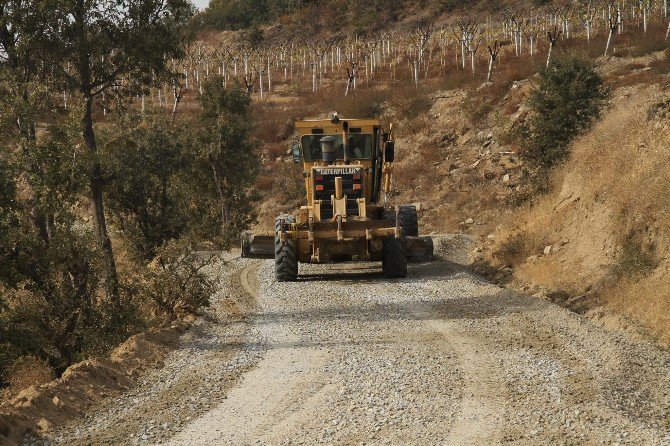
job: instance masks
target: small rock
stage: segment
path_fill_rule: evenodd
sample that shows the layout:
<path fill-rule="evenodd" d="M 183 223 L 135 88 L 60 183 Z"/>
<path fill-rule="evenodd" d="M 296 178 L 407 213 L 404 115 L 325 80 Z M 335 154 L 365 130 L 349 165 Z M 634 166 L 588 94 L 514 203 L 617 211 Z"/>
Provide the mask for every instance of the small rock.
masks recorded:
<path fill-rule="evenodd" d="M 51 429 L 53 425 L 53 424 L 44 418 L 43 418 L 39 420 L 38 424 L 39 428 L 43 431 L 47 431 Z"/>
<path fill-rule="evenodd" d="M 470 225 L 474 224 L 474 220 L 472 218 L 468 218 L 465 222 L 466 224 Z"/>
<path fill-rule="evenodd" d="M 492 140 L 488 140 L 484 142 L 482 146 L 484 147 L 482 148 L 489 148 L 492 144 L 493 141 Z"/>
<path fill-rule="evenodd" d="M 54 405 L 60 408 L 61 408 L 65 405 L 64 404 L 58 397 L 59 396 L 54 396 L 52 400 Z"/>
<path fill-rule="evenodd" d="M 549 245 L 544 248 L 544 253 L 545 255 L 549 255 L 552 251 L 553 246 L 551 245 Z"/>
<path fill-rule="evenodd" d="M 506 184 L 510 182 L 510 176 L 509 174 L 505 174 L 503 177 L 502 181 L 505 185 Z"/>

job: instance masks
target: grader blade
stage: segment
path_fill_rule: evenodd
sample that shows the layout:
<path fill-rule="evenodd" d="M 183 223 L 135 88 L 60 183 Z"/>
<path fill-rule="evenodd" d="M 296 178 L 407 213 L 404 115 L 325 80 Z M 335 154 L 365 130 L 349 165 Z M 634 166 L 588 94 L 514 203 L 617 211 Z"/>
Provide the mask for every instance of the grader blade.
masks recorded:
<path fill-rule="evenodd" d="M 241 258 L 266 259 L 274 259 L 274 246 L 275 248 L 274 240 L 274 236 L 253 235 L 253 234 L 242 234 L 241 247 Z"/>
<path fill-rule="evenodd" d="M 427 236 L 421 236 L 417 237 L 405 237 L 407 256 L 408 260 L 412 262 L 421 262 L 433 260 L 434 254 L 434 246 L 432 238 Z"/>

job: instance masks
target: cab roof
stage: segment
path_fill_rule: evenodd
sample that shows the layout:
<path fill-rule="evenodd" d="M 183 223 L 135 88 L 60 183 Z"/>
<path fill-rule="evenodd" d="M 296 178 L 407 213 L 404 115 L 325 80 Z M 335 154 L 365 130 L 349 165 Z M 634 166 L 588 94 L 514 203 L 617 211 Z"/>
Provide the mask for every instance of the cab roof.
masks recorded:
<path fill-rule="evenodd" d="M 339 122 L 333 123 L 331 119 L 311 120 L 306 120 L 296 121 L 295 124 L 296 129 L 301 129 L 339 126 L 343 122 L 348 122 L 351 127 L 380 126 L 380 120 L 376 119 L 346 119 L 340 118 Z"/>

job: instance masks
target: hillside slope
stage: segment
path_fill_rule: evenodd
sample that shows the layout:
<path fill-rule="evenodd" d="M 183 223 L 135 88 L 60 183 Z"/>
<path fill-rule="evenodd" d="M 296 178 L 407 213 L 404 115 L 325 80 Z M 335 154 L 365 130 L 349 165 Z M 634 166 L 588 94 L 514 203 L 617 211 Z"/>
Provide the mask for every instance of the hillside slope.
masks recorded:
<path fill-rule="evenodd" d="M 668 275 L 670 271 L 668 260 L 670 228 L 668 221 L 670 181 L 669 125 L 670 101 L 666 83 L 649 85 L 636 85 L 615 90 L 611 107 L 592 131 L 575 142 L 569 161 L 553 175 L 553 191 L 532 205 L 516 212 L 513 219 L 503 221 L 490 246 L 489 257 L 495 265 L 514 267 L 513 284 L 532 292 L 544 291 L 554 298 L 597 316 L 603 313 L 597 306 L 605 304 L 643 323 L 652 332 L 666 341 L 670 339 Z"/>

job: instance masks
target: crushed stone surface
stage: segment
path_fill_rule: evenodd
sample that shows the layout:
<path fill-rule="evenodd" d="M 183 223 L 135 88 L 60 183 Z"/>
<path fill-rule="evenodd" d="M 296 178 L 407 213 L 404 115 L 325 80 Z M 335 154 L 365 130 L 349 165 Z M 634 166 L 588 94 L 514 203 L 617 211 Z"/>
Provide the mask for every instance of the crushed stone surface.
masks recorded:
<path fill-rule="evenodd" d="M 300 282 L 278 284 L 273 277 L 273 261 L 231 259 L 216 266 L 210 273 L 222 280 L 210 312 L 182 337 L 181 346 L 167 357 L 164 368 L 149 372 L 134 389 L 109 401 L 86 418 L 27 444 L 84 445 L 491 445 L 670 445 L 670 354 L 649 342 L 613 331 L 546 301 L 510 292 L 483 281 L 449 260 L 410 265 L 408 279 L 385 280 L 377 264 L 300 265 Z M 238 311 L 230 315 L 231 303 Z"/>

